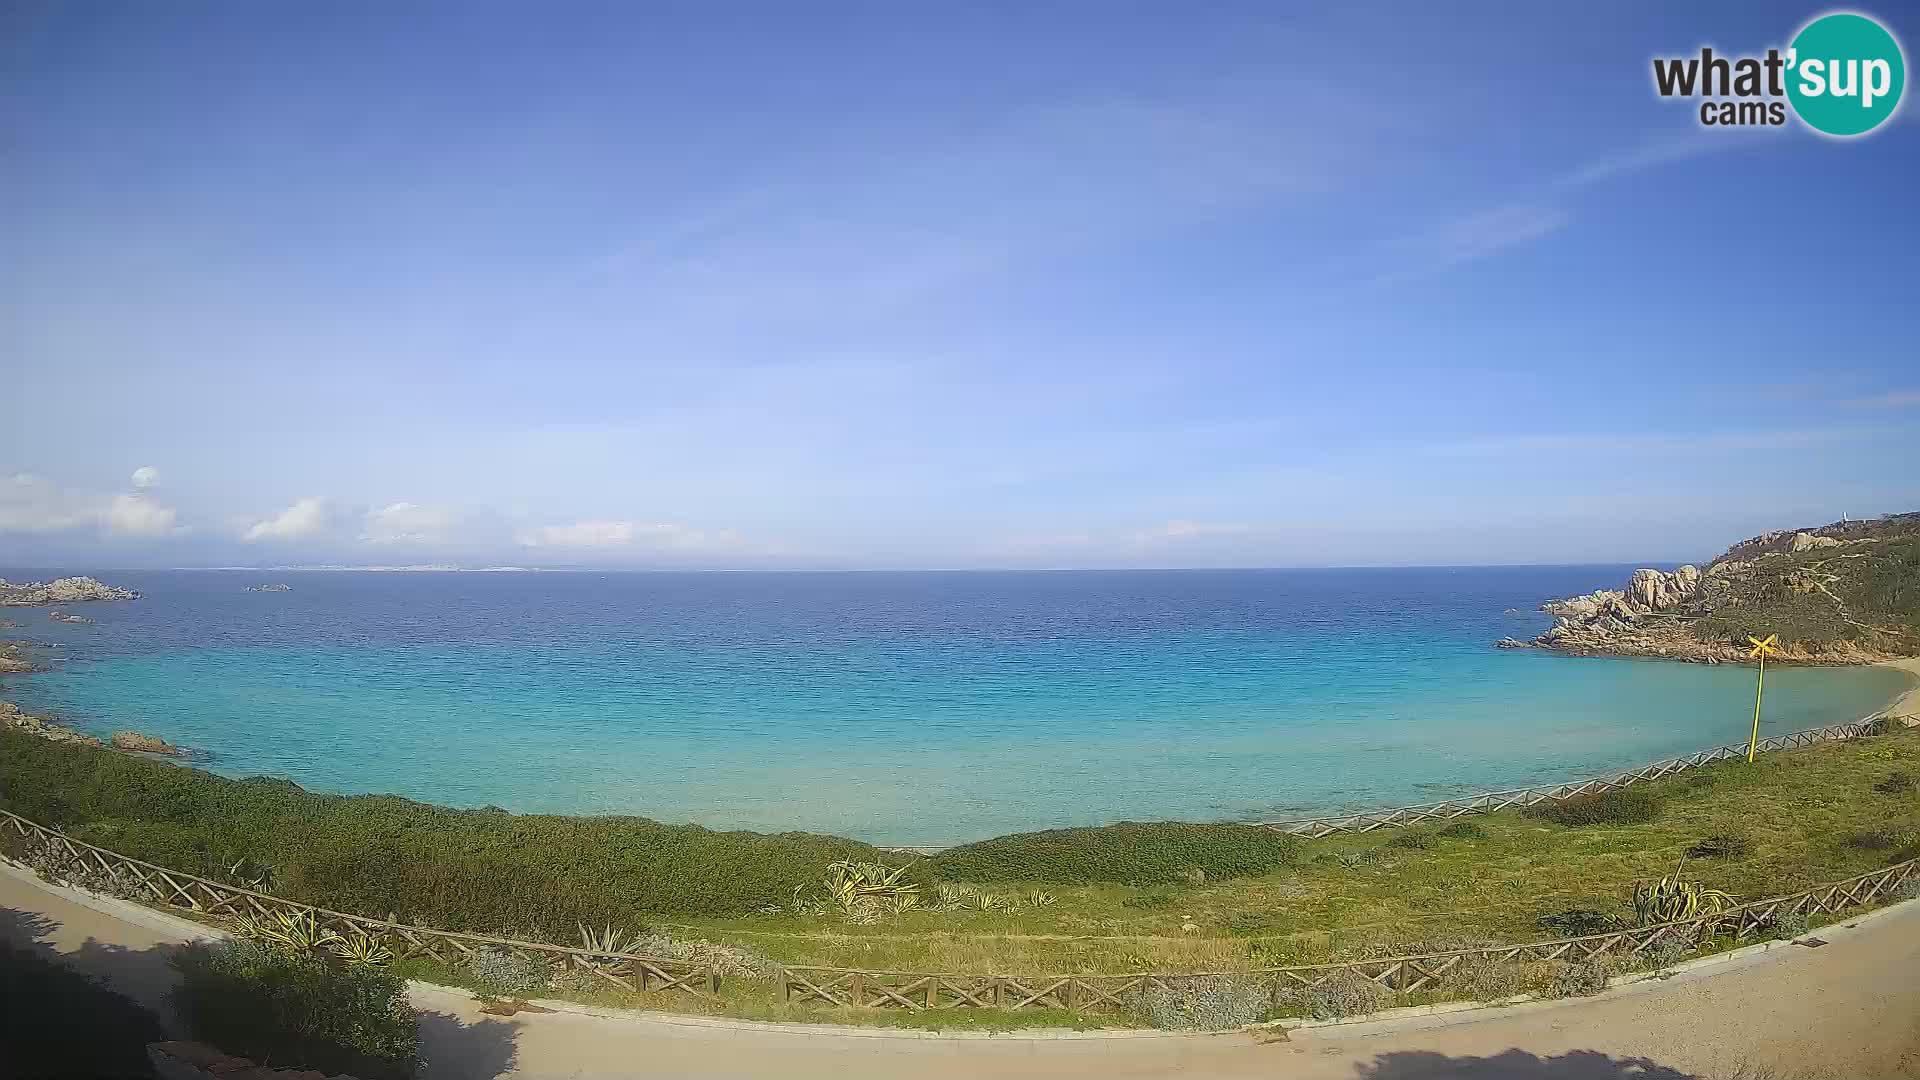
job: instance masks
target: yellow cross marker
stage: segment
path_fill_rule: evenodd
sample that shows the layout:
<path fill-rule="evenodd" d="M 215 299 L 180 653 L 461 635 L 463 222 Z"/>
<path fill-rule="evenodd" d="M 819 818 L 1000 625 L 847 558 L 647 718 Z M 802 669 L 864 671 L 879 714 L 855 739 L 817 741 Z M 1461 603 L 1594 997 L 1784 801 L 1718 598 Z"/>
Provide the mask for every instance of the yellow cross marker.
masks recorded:
<path fill-rule="evenodd" d="M 1747 761 L 1751 763 L 1754 759 L 1757 743 L 1757 734 L 1761 710 L 1761 698 L 1764 687 L 1764 671 L 1766 658 L 1771 655 L 1777 655 L 1777 634 L 1770 634 L 1764 639 L 1748 636 L 1751 647 L 1749 656 L 1758 659 L 1759 663 L 1753 724 Z"/>

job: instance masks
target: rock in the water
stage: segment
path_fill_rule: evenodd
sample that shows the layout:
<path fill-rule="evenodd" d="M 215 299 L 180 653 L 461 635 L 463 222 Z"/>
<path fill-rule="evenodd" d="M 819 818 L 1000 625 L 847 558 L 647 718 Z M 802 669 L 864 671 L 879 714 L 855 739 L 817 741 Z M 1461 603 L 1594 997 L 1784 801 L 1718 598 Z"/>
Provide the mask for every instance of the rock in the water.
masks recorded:
<path fill-rule="evenodd" d="M 180 748 L 174 746 L 159 738 L 132 731 L 121 731 L 113 734 L 110 739 L 110 745 L 116 749 L 173 756 L 179 756 L 183 753 Z"/>
<path fill-rule="evenodd" d="M 11 583 L 0 579 L 0 605 L 18 606 L 135 599 L 139 593 L 127 589 L 110 586 L 93 578 L 83 576 L 62 578 L 43 583 Z"/>
<path fill-rule="evenodd" d="M 50 611 L 48 617 L 53 621 L 71 624 L 92 624 L 92 619 L 58 610 Z"/>
<path fill-rule="evenodd" d="M 0 701 L 0 726 L 56 742 L 69 742 L 97 748 L 103 744 L 97 738 L 74 731 L 51 722 L 47 718 L 23 712 L 11 702 Z"/>
<path fill-rule="evenodd" d="M 1509 637 L 1504 637 L 1495 642 L 1495 647 L 1507 649 L 1531 648 L 1533 643 Z"/>
<path fill-rule="evenodd" d="M 292 587 L 283 583 L 264 584 L 247 586 L 245 591 L 265 593 L 290 592 Z"/>

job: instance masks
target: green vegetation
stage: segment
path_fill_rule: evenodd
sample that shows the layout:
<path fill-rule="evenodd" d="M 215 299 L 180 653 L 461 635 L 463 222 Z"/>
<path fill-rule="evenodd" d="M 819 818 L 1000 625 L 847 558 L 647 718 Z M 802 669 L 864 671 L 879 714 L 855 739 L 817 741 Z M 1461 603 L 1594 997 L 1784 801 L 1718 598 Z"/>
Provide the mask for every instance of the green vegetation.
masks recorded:
<path fill-rule="evenodd" d="M 1614 825 L 1633 825 L 1653 822 L 1660 816 L 1662 796 L 1645 784 L 1576 796 L 1563 801 L 1537 804 L 1526 809 L 1525 815 L 1569 826 Z"/>
<path fill-rule="evenodd" d="M 182 978 L 173 995 L 176 1010 L 196 1039 L 263 1064 L 351 1074 L 373 1080 L 411 1078 L 416 1066 L 416 1021 L 401 978 L 376 968 L 342 966 L 317 953 L 245 939 L 213 945 L 189 945 L 172 959 Z"/>
<path fill-rule="evenodd" d="M 1857 647 L 1898 656 L 1920 654 L 1920 512 L 1873 521 L 1831 524 L 1816 530 L 1819 536 L 1839 544 L 1792 552 L 1793 533 L 1772 534 L 1735 546 L 1709 566 L 1698 598 L 1689 608 L 1701 615 L 1689 628 L 1700 640 L 1742 643 L 1753 627 L 1764 627 L 1813 657 Z"/>
<path fill-rule="evenodd" d="M 1435 826 L 1305 839 L 1239 825 L 1124 825 L 1003 837 L 919 859 L 825 836 L 716 833 L 628 819 L 573 819 L 445 810 L 391 798 L 320 796 L 279 781 L 234 781 L 156 761 L 0 732 L 0 806 L 114 850 L 219 879 L 234 865 L 292 899 L 485 934 L 578 944 L 584 931 L 642 942 L 639 953 L 709 960 L 724 967 L 720 994 L 632 993 L 564 971 L 448 968 L 416 959 L 393 960 L 389 971 L 494 993 L 576 997 L 591 1003 L 789 1020 L 846 1019 L 846 1012 L 820 1003 L 781 1002 L 768 977 L 773 964 L 1006 974 L 1231 971 L 1599 932 L 1632 923 L 1634 886 L 1687 868 L 1689 882 L 1748 901 L 1850 876 L 1911 856 L 1920 837 L 1920 801 L 1876 789 L 1892 772 L 1920 773 L 1920 733 L 1905 732 L 1728 762 L 1580 801 L 1567 816 L 1508 811 Z M 1586 985 L 1593 972 L 1464 965 L 1443 993 L 1490 997 Z M 861 1022 L 995 1028 L 1071 1021 L 1071 1014 L 970 1012 L 926 1015 L 863 1009 Z M 832 897 L 836 882 L 919 898 L 855 918 Z M 1232 987 L 1194 986 L 1161 1004 L 1202 1013 L 1245 1006 Z M 1717 853 L 1685 864 L 1687 850 L 1706 844 Z"/>
<path fill-rule="evenodd" d="M 1141 886 L 1180 883 L 1201 884 L 1263 874 L 1298 863 L 1303 845 L 1299 838 L 1260 828 L 1243 826 L 1131 822 L 1097 828 L 1066 829 L 1006 836 L 946 850 L 928 860 L 927 870 L 943 879 L 984 883 L 1017 882 L 1068 884 L 1114 883 Z"/>

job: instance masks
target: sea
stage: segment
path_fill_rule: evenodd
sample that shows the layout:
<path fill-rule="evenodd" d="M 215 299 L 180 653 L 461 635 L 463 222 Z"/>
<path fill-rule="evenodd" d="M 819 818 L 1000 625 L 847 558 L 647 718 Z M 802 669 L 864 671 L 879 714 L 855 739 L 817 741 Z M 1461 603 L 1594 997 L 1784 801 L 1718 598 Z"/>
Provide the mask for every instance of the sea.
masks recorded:
<path fill-rule="evenodd" d="M 1543 630 L 1542 600 L 1622 585 L 1631 565 L 1377 569 L 837 573 L 202 571 L 0 570 L 13 581 L 82 572 L 141 591 L 135 602 L 72 605 L 91 625 L 51 622 L 46 609 L 5 610 L 51 669 L 5 681 L 13 700 L 98 735 L 132 728 L 192 749 L 197 765 L 228 776 L 273 775 L 325 792 L 396 794 L 433 803 L 527 813 L 626 814 L 724 829 L 828 832 L 901 847 L 935 847 L 1015 832 L 1133 820 L 1277 819 L 1409 803 L 1603 773 L 1748 737 L 1756 673 L 1745 667 L 1570 657 L 1491 645 Z M 1908 676 L 1887 668 L 1768 670 L 1761 732 L 1775 733 L 1859 719 L 1909 687 Z M 288 592 L 247 592 L 268 581 L 291 585 Z"/>

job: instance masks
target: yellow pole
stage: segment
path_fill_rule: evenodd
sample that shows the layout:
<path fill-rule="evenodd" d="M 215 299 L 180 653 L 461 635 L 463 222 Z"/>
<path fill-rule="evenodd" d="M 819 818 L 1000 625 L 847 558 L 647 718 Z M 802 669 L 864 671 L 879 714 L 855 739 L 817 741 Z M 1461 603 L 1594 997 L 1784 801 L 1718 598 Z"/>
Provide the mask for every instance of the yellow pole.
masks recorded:
<path fill-rule="evenodd" d="M 1761 698 L 1764 686 L 1764 672 L 1766 651 L 1762 648 L 1759 655 L 1759 665 L 1757 681 L 1755 710 L 1747 760 L 1749 764 L 1753 762 L 1757 745 L 1757 733 L 1761 710 Z"/>

